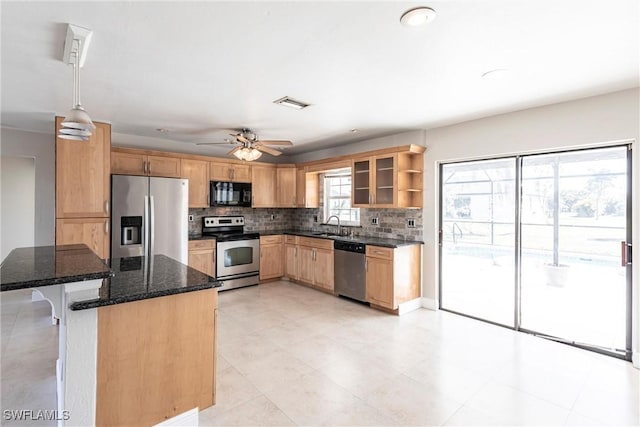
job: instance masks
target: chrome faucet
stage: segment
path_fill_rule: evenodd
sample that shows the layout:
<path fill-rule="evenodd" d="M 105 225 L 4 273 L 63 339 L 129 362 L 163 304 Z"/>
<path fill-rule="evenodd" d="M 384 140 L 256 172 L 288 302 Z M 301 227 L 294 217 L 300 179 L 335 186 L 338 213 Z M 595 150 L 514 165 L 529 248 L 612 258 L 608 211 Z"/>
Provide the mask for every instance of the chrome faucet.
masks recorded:
<path fill-rule="evenodd" d="M 337 234 L 340 235 L 341 233 L 341 229 L 340 220 L 338 216 L 336 215 L 330 215 L 332 216 L 328 217 L 325 223 L 325 224 L 329 225 L 329 221 L 333 218 L 335 218 L 337 221 Z"/>

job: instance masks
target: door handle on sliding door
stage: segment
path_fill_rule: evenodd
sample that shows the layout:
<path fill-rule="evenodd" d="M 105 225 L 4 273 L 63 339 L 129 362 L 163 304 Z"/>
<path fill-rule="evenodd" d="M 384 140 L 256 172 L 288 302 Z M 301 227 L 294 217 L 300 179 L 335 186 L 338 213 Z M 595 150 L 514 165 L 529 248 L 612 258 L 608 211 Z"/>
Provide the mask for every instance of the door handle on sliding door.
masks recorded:
<path fill-rule="evenodd" d="M 625 266 L 632 265 L 632 244 L 628 243 L 625 241 L 621 241 L 621 266 Z"/>

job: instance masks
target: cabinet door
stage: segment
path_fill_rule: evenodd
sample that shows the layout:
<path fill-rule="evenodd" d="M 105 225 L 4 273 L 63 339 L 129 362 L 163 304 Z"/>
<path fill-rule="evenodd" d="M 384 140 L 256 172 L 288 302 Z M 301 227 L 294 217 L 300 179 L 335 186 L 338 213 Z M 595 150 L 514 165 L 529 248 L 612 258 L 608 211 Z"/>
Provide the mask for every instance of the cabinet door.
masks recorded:
<path fill-rule="evenodd" d="M 254 165 L 252 168 L 252 207 L 276 207 L 276 167 L 260 166 Z"/>
<path fill-rule="evenodd" d="M 137 175 L 146 175 L 146 156 L 141 154 L 136 154 L 116 152 L 111 152 L 111 173 L 114 174 Z"/>
<path fill-rule="evenodd" d="M 210 276 L 215 277 L 215 250 L 209 249 L 200 249 L 196 250 L 190 250 L 188 254 L 188 265 Z"/>
<path fill-rule="evenodd" d="M 379 156 L 373 157 L 373 177 L 372 181 L 373 195 L 373 205 L 376 207 L 393 207 L 397 206 L 397 154 L 389 155 Z"/>
<path fill-rule="evenodd" d="M 277 168 L 277 207 L 297 207 L 296 192 L 296 169 L 292 167 L 288 167 L 284 168 Z"/>
<path fill-rule="evenodd" d="M 298 168 L 296 172 L 296 201 L 297 207 L 312 208 L 319 208 L 319 173 L 307 173 L 304 168 Z"/>
<path fill-rule="evenodd" d="M 232 181 L 236 182 L 251 183 L 251 166 L 242 164 L 233 164 L 232 167 L 231 177 Z"/>
<path fill-rule="evenodd" d="M 310 284 L 314 284 L 314 278 L 315 274 L 314 267 L 314 249 L 304 246 L 298 246 L 298 256 L 299 262 L 298 278 L 299 280 Z"/>
<path fill-rule="evenodd" d="M 271 244 L 267 245 L 261 245 L 260 250 L 260 280 L 283 277 L 283 273 L 282 244 Z"/>
<path fill-rule="evenodd" d="M 211 181 L 231 181 L 231 164 L 223 162 L 209 162 L 210 178 Z"/>
<path fill-rule="evenodd" d="M 56 194 L 56 218 L 64 218 L 109 217 L 110 180 L 111 128 L 109 124 L 95 123 L 96 128 L 88 141 L 78 141 L 61 139 L 56 137 Z M 56 135 L 64 118 L 56 116 Z"/>
<path fill-rule="evenodd" d="M 109 218 L 71 218 L 69 219 L 56 219 L 56 245 L 81 244 L 85 244 L 101 258 L 105 259 L 109 258 L 110 237 L 109 226 Z"/>
<path fill-rule="evenodd" d="M 366 257 L 366 298 L 368 302 L 391 309 L 395 309 L 394 305 L 393 262 L 392 260 L 370 257 Z"/>
<path fill-rule="evenodd" d="M 372 197 L 371 182 L 372 178 L 371 165 L 371 158 L 367 157 L 366 158 L 354 159 L 352 167 L 352 207 L 368 207 L 372 202 Z"/>
<path fill-rule="evenodd" d="M 205 208 L 209 207 L 209 162 L 196 160 L 181 159 L 181 177 L 189 180 L 189 208 Z"/>
<path fill-rule="evenodd" d="M 181 171 L 180 164 L 182 159 L 173 157 L 155 156 L 148 156 L 147 159 L 148 163 L 147 168 L 148 174 L 151 176 L 179 178 Z"/>
<path fill-rule="evenodd" d="M 291 279 L 298 280 L 298 245 L 285 244 L 284 265 L 284 275 Z"/>
<path fill-rule="evenodd" d="M 315 263 L 314 268 L 315 280 L 314 284 L 323 288 L 330 290 L 334 290 L 334 253 L 330 250 L 317 248 L 315 255 Z"/>

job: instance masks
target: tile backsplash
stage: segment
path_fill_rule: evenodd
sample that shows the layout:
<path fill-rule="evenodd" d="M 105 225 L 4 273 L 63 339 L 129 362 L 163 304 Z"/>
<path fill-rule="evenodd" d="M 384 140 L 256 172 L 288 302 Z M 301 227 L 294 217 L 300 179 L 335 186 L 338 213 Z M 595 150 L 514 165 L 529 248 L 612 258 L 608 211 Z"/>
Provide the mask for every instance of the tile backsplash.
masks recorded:
<path fill-rule="evenodd" d="M 245 231 L 265 231 L 294 229 L 299 230 L 330 231 L 334 227 L 320 225 L 324 221 L 322 208 L 303 209 L 271 208 L 218 207 L 216 208 L 201 208 L 189 209 L 189 214 L 194 216 L 194 220 L 189 223 L 189 234 L 193 236 L 202 234 L 202 216 L 211 216 L 243 215 L 245 219 Z M 422 209 L 392 209 L 360 208 L 361 226 L 353 228 L 355 234 L 376 237 L 409 240 L 422 240 L 423 232 Z M 407 219 L 414 219 L 415 228 L 407 228 Z M 378 218 L 378 225 L 372 225 L 372 218 Z"/>

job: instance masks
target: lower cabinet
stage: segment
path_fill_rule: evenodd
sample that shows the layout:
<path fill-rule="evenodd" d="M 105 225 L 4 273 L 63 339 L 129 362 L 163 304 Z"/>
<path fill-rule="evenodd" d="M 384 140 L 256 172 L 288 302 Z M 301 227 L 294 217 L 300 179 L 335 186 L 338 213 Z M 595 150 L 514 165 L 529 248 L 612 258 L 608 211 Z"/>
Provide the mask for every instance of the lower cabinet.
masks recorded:
<path fill-rule="evenodd" d="M 297 240 L 295 236 L 284 236 L 284 276 L 290 279 L 294 280 L 298 280 L 299 276 L 299 270 L 298 253 L 299 249 L 297 244 Z"/>
<path fill-rule="evenodd" d="M 421 259 L 422 245 L 412 245 L 395 248 L 380 247 L 367 245 L 366 250 L 366 300 L 373 305 L 393 310 L 397 310 L 399 304 L 420 297 Z"/>
<path fill-rule="evenodd" d="M 260 236 L 260 280 L 265 280 L 279 278 L 284 275 L 283 258 L 283 235 L 274 235 L 270 236 Z"/>
<path fill-rule="evenodd" d="M 216 259 L 215 255 L 216 241 L 212 239 L 208 240 L 197 240 L 189 241 L 188 261 L 188 265 L 210 276 L 215 277 L 216 272 L 215 265 Z"/>
<path fill-rule="evenodd" d="M 56 219 L 56 232 L 55 237 L 56 241 L 56 245 L 85 244 L 102 259 L 108 259 L 110 256 L 110 218 L 65 218 L 63 219 Z"/>
<path fill-rule="evenodd" d="M 298 250 L 298 276 L 297 280 L 301 282 L 325 289 L 330 291 L 334 291 L 334 279 L 333 240 L 299 237 L 297 246 Z"/>

